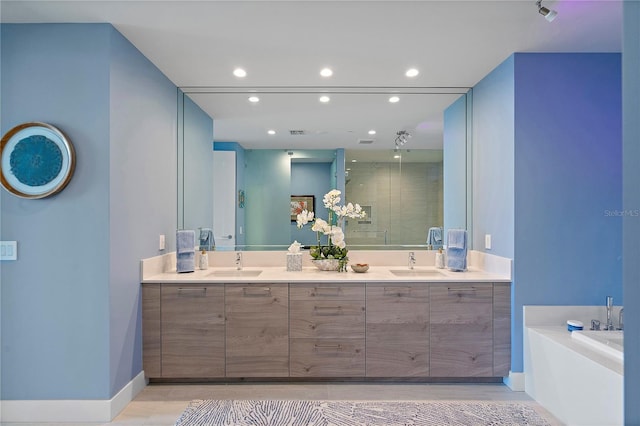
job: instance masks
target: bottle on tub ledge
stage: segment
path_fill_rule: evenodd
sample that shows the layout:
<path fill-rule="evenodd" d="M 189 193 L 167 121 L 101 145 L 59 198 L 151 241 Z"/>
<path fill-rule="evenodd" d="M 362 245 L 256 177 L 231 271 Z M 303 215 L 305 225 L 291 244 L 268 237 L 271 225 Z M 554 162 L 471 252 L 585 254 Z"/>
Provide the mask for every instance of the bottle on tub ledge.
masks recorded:
<path fill-rule="evenodd" d="M 442 248 L 439 248 L 435 258 L 435 264 L 436 268 L 443 269 L 445 268 L 444 254 Z"/>

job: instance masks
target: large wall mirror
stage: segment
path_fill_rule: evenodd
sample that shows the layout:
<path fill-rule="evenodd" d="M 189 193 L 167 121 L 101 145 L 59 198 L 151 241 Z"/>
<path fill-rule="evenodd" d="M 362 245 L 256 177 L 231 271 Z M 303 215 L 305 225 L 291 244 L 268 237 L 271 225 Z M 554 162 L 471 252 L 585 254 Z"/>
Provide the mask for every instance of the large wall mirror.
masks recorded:
<path fill-rule="evenodd" d="M 291 197 L 306 197 L 314 202 L 316 214 L 326 218 L 321 196 L 333 188 L 339 189 L 347 202 L 359 203 L 368 213 L 367 219 L 348 220 L 345 225 L 346 240 L 351 249 L 427 249 L 428 230 L 432 227 L 471 229 L 468 140 L 470 91 L 466 88 L 182 88 L 178 92 L 178 229 L 213 228 L 217 249 L 240 250 L 283 250 L 296 240 L 306 245 L 314 244 L 315 234 L 308 229 L 299 230 L 291 219 Z"/>

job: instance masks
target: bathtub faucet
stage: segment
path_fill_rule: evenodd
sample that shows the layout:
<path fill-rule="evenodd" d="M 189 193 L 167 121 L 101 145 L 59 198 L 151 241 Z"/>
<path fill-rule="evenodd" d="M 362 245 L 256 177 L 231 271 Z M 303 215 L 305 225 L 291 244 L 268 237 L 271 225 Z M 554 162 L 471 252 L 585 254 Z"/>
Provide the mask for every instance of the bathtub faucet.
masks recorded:
<path fill-rule="evenodd" d="M 606 299 L 606 324 L 604 329 L 607 330 L 615 330 L 615 328 L 613 324 L 612 314 L 613 304 L 613 297 L 611 296 L 607 296 Z"/>
<path fill-rule="evenodd" d="M 623 308 L 622 307 L 619 312 L 619 325 L 618 330 L 624 330 L 623 310 Z"/>

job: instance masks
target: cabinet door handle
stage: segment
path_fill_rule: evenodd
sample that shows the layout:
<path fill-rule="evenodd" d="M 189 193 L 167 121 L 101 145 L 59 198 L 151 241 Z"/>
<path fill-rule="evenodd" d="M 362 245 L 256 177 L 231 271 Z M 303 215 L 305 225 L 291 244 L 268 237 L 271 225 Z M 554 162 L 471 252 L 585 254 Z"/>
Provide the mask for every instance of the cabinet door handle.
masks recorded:
<path fill-rule="evenodd" d="M 321 306 L 314 306 L 314 310 L 316 313 L 316 315 L 340 315 L 342 312 L 342 307 L 340 306 L 329 306 L 325 307 Z"/>
<path fill-rule="evenodd" d="M 243 292 L 245 296 L 270 296 L 271 294 L 271 288 L 269 287 L 243 287 Z"/>
<path fill-rule="evenodd" d="M 206 295 L 207 287 L 200 287 L 198 288 L 178 288 L 178 295 L 193 295 L 197 296 L 199 295 L 203 296 Z M 197 294 L 197 293 L 201 293 L 202 294 Z"/>
<path fill-rule="evenodd" d="M 342 350 L 342 345 L 340 344 L 314 344 L 314 349 L 319 350 L 325 349 L 329 349 Z"/>

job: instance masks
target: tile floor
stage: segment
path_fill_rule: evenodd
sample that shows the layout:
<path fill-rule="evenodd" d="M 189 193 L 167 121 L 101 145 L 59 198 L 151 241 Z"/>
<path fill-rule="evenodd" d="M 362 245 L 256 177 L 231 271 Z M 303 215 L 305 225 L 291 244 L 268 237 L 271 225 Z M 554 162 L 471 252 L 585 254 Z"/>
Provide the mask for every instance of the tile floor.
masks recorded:
<path fill-rule="evenodd" d="M 192 399 L 306 399 L 329 400 L 470 400 L 493 401 L 520 401 L 531 405 L 554 426 L 562 425 L 524 392 L 514 392 L 502 384 L 424 384 L 420 383 L 404 384 L 387 383 L 383 384 L 355 383 L 261 383 L 257 384 L 240 383 L 236 384 L 150 384 L 108 425 L 127 426 L 172 426 Z M 3 423 L 2 426 L 64 426 L 60 424 L 13 424 Z M 71 426 L 97 426 L 96 424 L 82 425 L 76 423 Z"/>
<path fill-rule="evenodd" d="M 235 384 L 177 385 L 153 384 L 146 387 L 110 425 L 149 426 L 172 426 L 192 399 L 307 399 L 330 400 L 471 400 L 494 401 L 519 401 L 534 405 L 537 411 L 554 426 L 562 425 L 524 392 L 514 392 L 502 384 L 477 384 L 473 385 L 451 384 L 425 384 L 421 383 L 403 384 L 387 383 L 383 384 L 355 383 L 263 383 L 257 384 L 239 383 Z"/>

